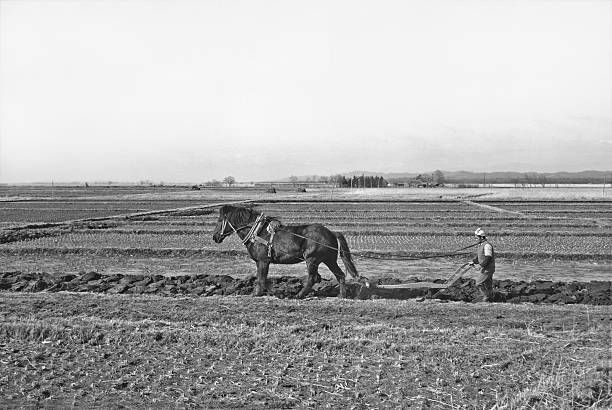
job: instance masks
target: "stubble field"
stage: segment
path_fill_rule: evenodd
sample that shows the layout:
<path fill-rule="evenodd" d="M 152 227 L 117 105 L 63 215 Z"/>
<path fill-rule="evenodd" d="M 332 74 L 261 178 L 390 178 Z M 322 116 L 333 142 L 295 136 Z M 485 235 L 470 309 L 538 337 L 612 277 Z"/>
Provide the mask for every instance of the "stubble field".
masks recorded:
<path fill-rule="evenodd" d="M 243 296 L 173 297 L 76 293 L 19 293 L 1 292 L 0 396 L 7 405 L 31 404 L 105 406 L 123 403 L 130 406 L 279 407 L 389 407 L 444 408 L 591 407 L 610 406 L 610 307 L 602 306 L 491 305 L 384 300 L 350 301 L 316 298 L 303 301 Z M 189 191 L 183 188 L 57 188 L 9 188 L 0 204 L 0 222 L 4 240 L 0 247 L 0 271 L 56 276 L 94 272 L 105 275 L 226 275 L 244 279 L 254 274 L 254 266 L 240 242 L 231 237 L 219 246 L 210 238 L 217 216 L 215 204 L 251 200 L 255 208 L 288 224 L 318 222 L 345 234 L 360 273 L 374 280 L 389 278 L 445 279 L 471 255 L 408 261 L 396 258 L 430 256 L 471 245 L 475 227 L 485 228 L 499 256 L 497 278 L 530 281 L 610 281 L 612 204 L 599 190 L 531 192 L 512 197 L 508 190 L 322 190 L 273 194 L 251 189 Z M 304 276 L 304 265 L 272 266 L 270 276 Z M 328 280 L 333 276 L 322 267 L 321 275 Z M 86 218 L 97 220 L 61 223 Z"/>

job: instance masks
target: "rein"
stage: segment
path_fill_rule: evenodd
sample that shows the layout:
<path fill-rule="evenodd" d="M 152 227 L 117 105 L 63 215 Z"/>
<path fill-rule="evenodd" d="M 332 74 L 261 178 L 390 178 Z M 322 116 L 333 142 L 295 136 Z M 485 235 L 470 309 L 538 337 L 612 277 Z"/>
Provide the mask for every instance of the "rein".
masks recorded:
<path fill-rule="evenodd" d="M 468 252 L 460 252 L 478 245 L 481 243 L 476 243 L 471 245 L 451 251 L 451 252 L 418 257 L 406 256 L 389 257 L 385 258 L 378 256 L 370 252 L 365 253 L 357 256 L 359 256 L 363 258 L 376 259 L 401 260 L 420 260 L 446 257 L 471 254 Z"/>
<path fill-rule="evenodd" d="M 399 257 L 387 258 L 385 259 L 394 260 L 418 260 L 434 258 L 461 255 L 469 254 L 466 252 L 460 252 L 462 251 L 471 248 L 480 244 L 480 242 L 477 243 L 473 244 L 462 248 L 456 249 L 448 253 L 444 253 L 420 257 L 400 256 Z M 301 235 L 282 229 L 281 230 L 295 236 L 303 238 L 318 244 L 337 251 L 342 254 L 342 250 L 316 241 Z M 379 256 L 374 256 L 371 252 L 359 253 L 351 252 L 352 256 L 365 258 L 372 259 L 384 259 Z"/>
<path fill-rule="evenodd" d="M 351 255 L 358 257 L 372 259 L 405 260 L 421 260 L 469 254 L 466 252 L 460 252 L 479 245 L 482 242 L 478 242 L 452 251 L 447 253 L 442 253 L 420 257 L 404 256 L 391 257 L 385 258 L 381 256 L 375 256 L 375 254 L 371 252 L 365 252 L 359 253 L 351 252 Z M 245 225 L 239 228 L 235 228 L 226 216 L 223 221 L 221 229 L 221 237 L 222 239 L 232 234 L 247 228 L 251 229 L 241 242 L 245 245 L 253 238 L 257 235 L 258 231 L 266 220 L 265 214 L 261 213 L 254 222 L 253 225 Z M 279 230 L 283 231 L 297 237 L 305 239 L 330 249 L 335 250 L 342 254 L 342 250 L 314 240 L 310 238 L 285 230 L 281 227 Z M 232 230 L 228 232 L 224 232 L 228 224 Z"/>

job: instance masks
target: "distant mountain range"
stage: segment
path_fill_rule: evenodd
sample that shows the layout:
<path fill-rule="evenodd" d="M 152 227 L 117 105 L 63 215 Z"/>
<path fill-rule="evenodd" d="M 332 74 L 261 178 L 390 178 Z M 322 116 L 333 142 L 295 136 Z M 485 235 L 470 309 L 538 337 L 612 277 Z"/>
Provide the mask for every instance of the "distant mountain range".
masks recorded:
<path fill-rule="evenodd" d="M 587 170 L 576 172 L 517 172 L 509 171 L 487 172 L 455 171 L 443 171 L 446 183 L 548 183 L 597 183 L 612 183 L 612 171 L 606 171 Z M 413 180 L 419 175 L 426 176 L 430 176 L 436 171 L 424 172 L 420 173 L 410 172 L 390 173 L 366 171 L 351 171 L 338 174 L 347 177 L 352 176 L 381 176 L 389 182 L 407 182 Z M 317 181 L 330 176 L 311 175 L 306 176 L 297 176 L 298 181 Z M 278 181 L 281 182 L 289 182 L 297 177 L 288 177 Z"/>

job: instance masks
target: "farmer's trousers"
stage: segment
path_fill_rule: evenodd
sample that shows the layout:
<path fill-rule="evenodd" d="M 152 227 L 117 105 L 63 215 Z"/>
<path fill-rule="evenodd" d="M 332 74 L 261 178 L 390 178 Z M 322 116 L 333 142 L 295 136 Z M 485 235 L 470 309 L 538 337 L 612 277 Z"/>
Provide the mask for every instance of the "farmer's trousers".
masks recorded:
<path fill-rule="evenodd" d="M 490 271 L 482 270 L 479 276 L 476 280 L 476 285 L 481 294 L 483 298 L 483 302 L 487 302 L 493 300 L 493 282 L 492 278 L 494 272 Z"/>

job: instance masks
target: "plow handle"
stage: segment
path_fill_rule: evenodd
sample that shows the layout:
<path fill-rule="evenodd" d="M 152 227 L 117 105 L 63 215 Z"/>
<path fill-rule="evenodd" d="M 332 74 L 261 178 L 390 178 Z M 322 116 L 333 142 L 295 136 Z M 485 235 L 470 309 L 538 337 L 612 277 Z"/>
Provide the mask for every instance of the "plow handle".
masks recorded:
<path fill-rule="evenodd" d="M 433 298 L 437 297 L 440 293 L 444 291 L 455 283 L 469 270 L 474 266 L 471 262 L 467 262 L 456 269 L 454 273 L 449 278 L 445 283 L 445 287 L 436 292 L 432 297 Z"/>

